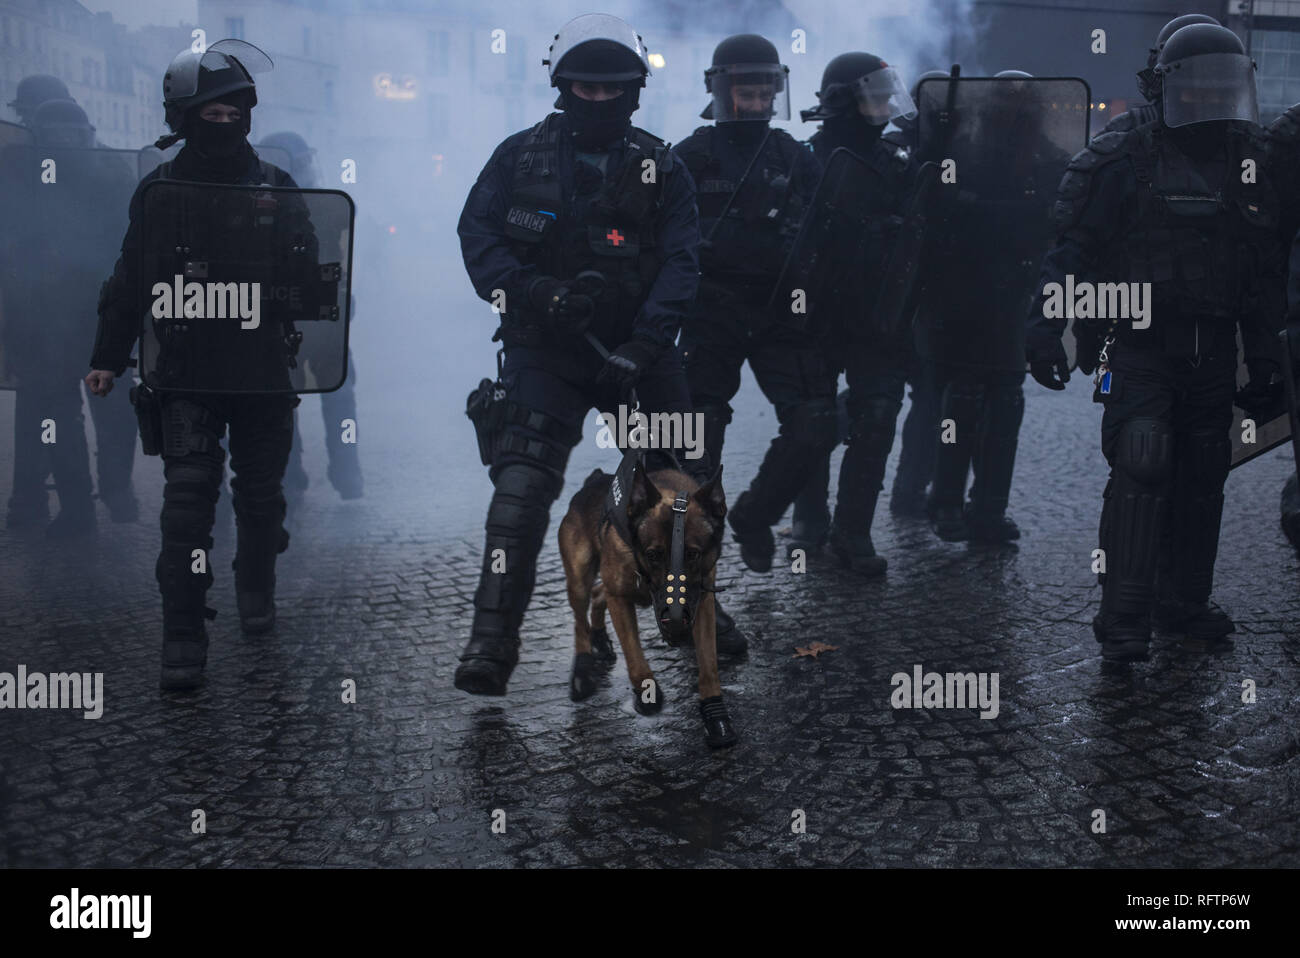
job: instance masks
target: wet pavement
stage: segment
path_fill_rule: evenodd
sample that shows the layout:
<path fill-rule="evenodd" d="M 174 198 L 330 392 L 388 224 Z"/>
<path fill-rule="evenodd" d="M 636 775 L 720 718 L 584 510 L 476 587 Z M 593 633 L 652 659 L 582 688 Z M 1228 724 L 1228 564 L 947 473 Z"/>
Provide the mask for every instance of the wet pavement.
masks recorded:
<path fill-rule="evenodd" d="M 189 697 L 156 690 L 161 613 L 153 575 L 162 477 L 158 459 L 137 458 L 142 521 L 113 526 L 102 507 L 97 541 L 56 548 L 36 533 L 0 532 L 0 670 L 104 672 L 105 710 L 97 721 L 77 711 L 0 710 L 0 866 L 445 865 L 1251 866 L 1300 864 L 1300 703 L 1298 561 L 1278 528 L 1278 496 L 1290 463 L 1285 451 L 1271 452 L 1229 478 L 1215 597 L 1238 622 L 1235 650 L 1208 657 L 1157 637 L 1151 661 L 1120 675 L 1103 674 L 1089 624 L 1100 592 L 1090 571 L 1105 470 L 1098 451 L 1099 410 L 1078 378 L 1062 396 L 1026 383 L 1027 409 L 1011 512 L 1025 533 L 1017 548 L 990 549 L 940 542 L 923 523 L 888 514 L 892 461 L 874 538 L 891 563 L 887 578 L 867 583 L 815 556 L 801 575 L 781 565 L 765 576 L 741 570 L 733 545 L 724 558 L 725 605 L 752 637 L 748 658 L 723 663 L 722 682 L 742 743 L 720 754 L 706 748 L 695 703 L 693 654 L 647 637 L 646 650 L 667 697 L 660 717 L 637 716 L 621 661 L 596 696 L 576 705 L 567 696 L 573 632 L 554 535 L 565 503 L 592 467 L 615 465 L 588 429 L 552 518 L 518 668 L 505 699 L 473 698 L 452 688 L 452 675 L 467 632 L 489 488 L 459 396 L 475 385 L 477 364 L 443 362 L 455 400 L 380 395 L 363 362 L 358 435 L 367 480 L 365 499 L 342 503 L 326 481 L 318 401 L 302 405 L 311 486 L 291 514 L 292 549 L 280 560 L 279 625 L 270 637 L 240 635 L 229 568 L 234 527 L 223 497 L 209 604 L 217 608 L 205 689 Z M 921 671 L 998 673 L 999 710 L 892 708 L 892 675 Z M 752 476 L 776 422 L 747 374 L 725 459 L 731 500 Z M 0 498 L 9 496 L 12 397 L 0 395 Z M 814 658 L 794 653 L 815 640 L 837 647 Z M 346 680 L 355 682 L 355 704 L 343 702 Z"/>

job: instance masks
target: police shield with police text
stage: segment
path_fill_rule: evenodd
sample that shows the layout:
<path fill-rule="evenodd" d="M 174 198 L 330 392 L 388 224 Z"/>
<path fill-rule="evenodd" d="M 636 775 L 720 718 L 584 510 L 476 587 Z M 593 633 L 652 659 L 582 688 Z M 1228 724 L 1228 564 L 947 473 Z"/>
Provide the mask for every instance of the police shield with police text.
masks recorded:
<path fill-rule="evenodd" d="M 1060 291 L 1084 283 L 1121 284 L 1146 300 L 1141 317 L 1097 314 L 1081 293 L 1073 305 L 1080 369 L 1096 373 L 1094 400 L 1102 404 L 1102 450 L 1111 468 L 1102 511 L 1099 548 L 1104 570 L 1101 608 L 1092 625 L 1107 663 L 1146 660 L 1153 627 L 1183 636 L 1202 648 L 1225 647 L 1234 622 L 1210 601 L 1231 442 L 1239 330 L 1254 392 L 1263 393 L 1279 368 L 1276 336 L 1284 313 L 1282 248 L 1277 239 L 1279 208 L 1258 126 L 1254 66 L 1234 33 L 1210 23 L 1182 26 L 1169 38 L 1154 69 L 1160 117 L 1133 130 L 1099 137 L 1073 159 L 1057 194 L 1057 243 L 1044 261 L 1039 294 L 1029 315 L 1027 349 L 1035 379 L 1054 390 L 1063 388 L 1070 375 L 1060 340 L 1066 324 Z"/>
<path fill-rule="evenodd" d="M 920 83 L 918 111 L 919 155 L 941 165 L 926 253 L 927 271 L 916 313 L 916 347 L 921 360 L 930 364 L 941 391 L 940 418 L 945 430 L 938 442 L 930 507 L 936 533 L 946 540 L 1008 541 L 1020 537 L 1015 523 L 1006 515 L 1024 406 L 1024 315 L 1036 281 L 1040 259 L 1050 245 L 1050 214 L 1056 186 L 1072 154 L 1087 142 L 1089 96 L 1086 83 L 1077 79 L 1040 79 L 1012 72 L 997 77 L 932 79 Z M 964 505 L 967 475 L 974 468 L 969 505 Z"/>
<path fill-rule="evenodd" d="M 484 552 L 470 639 L 456 673 L 455 686 L 472 694 L 503 695 L 519 654 L 519 630 L 534 586 L 536 563 L 571 448 L 581 439 L 584 416 L 593 406 L 610 412 L 636 394 L 642 413 L 690 413 L 690 398 L 675 339 L 698 286 L 699 225 L 691 176 L 662 141 L 630 124 L 650 67 L 640 38 L 628 24 L 612 16 L 593 14 L 572 19 L 557 34 L 547 61 L 561 111 L 506 139 L 494 152 L 468 196 L 458 227 L 464 261 L 476 293 L 499 311 L 504 355 L 497 385 L 489 381 L 472 395 L 468 412 L 478 431 L 480 452 L 495 486 L 486 521 Z M 681 466 L 701 480 L 707 478 L 707 456 L 685 458 Z"/>
<path fill-rule="evenodd" d="M 345 376 L 351 202 L 340 192 L 298 190 L 290 174 L 258 158 L 247 140 L 257 96 L 252 74 L 272 68 L 270 60 L 252 44 L 225 39 L 200 51 L 186 50 L 171 62 L 163 81 L 166 119 L 173 132 L 157 141 L 160 150 L 183 138 L 186 147 L 143 179 L 130 203 L 130 222 L 117 265 L 101 294 L 99 332 L 86 381 L 92 392 L 105 396 L 125 369 L 133 342 L 140 337 L 140 384 L 133 392 L 145 453 L 163 456 L 166 481 L 161 519 L 162 547 L 156 569 L 163 605 L 162 688 L 191 689 L 201 683 L 208 651 L 206 594 L 213 577 L 207 563 L 225 456 L 221 443 L 228 426 L 236 523 L 235 588 L 241 624 L 245 632 L 260 633 L 275 627 L 275 557 L 289 546 L 281 481 L 289 451 L 296 392 L 335 389 Z M 346 225 L 339 250 L 322 248 L 312 219 Z M 309 375 L 299 358 L 310 339 L 331 359 Z"/>

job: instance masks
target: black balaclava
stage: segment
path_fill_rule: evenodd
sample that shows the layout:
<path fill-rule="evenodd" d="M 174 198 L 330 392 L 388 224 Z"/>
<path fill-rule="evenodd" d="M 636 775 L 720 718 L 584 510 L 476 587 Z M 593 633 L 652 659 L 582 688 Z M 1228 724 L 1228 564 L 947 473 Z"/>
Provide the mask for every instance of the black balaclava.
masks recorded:
<path fill-rule="evenodd" d="M 251 129 L 251 105 L 246 90 L 237 92 L 211 101 L 238 108 L 241 112 L 241 120 L 233 122 L 216 122 L 203 119 L 199 114 L 205 104 L 192 108 L 186 119 L 185 130 L 187 144 L 195 148 L 206 158 L 212 161 L 230 160 L 243 152 L 247 136 Z"/>
<path fill-rule="evenodd" d="M 880 138 L 887 124 L 875 125 L 869 123 L 857 110 L 854 103 L 854 108 L 849 112 L 830 117 L 823 121 L 823 128 L 831 142 L 837 147 L 844 147 L 861 156 L 865 156 Z"/>
<path fill-rule="evenodd" d="M 592 101 L 581 98 L 572 92 L 571 81 L 562 81 L 559 103 L 569 120 L 570 128 L 574 134 L 575 145 L 584 150 L 596 150 L 611 144 L 625 135 L 631 128 L 631 115 L 639 106 L 639 86 L 631 81 L 620 84 L 624 91 L 622 95 L 610 100 Z"/>

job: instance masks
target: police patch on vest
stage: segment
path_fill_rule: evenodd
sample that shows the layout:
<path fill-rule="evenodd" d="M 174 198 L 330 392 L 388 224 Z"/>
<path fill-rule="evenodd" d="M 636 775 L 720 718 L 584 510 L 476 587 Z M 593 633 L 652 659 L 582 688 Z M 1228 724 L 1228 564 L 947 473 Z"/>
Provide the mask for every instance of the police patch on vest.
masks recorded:
<path fill-rule="evenodd" d="M 542 213 L 532 211 L 516 206 L 509 209 L 506 220 L 509 225 L 528 230 L 538 234 L 543 234 L 550 219 Z"/>
<path fill-rule="evenodd" d="M 592 250 L 602 255 L 624 258 L 633 258 L 640 254 L 640 245 L 635 236 L 630 236 L 617 227 L 592 226 L 588 225 L 589 246 Z"/>

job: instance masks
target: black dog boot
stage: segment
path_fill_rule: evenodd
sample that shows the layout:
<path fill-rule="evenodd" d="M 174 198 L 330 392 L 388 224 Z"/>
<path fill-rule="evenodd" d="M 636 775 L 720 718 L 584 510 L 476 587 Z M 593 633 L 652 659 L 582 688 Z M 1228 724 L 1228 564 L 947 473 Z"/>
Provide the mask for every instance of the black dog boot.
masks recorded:
<path fill-rule="evenodd" d="M 721 695 L 699 701 L 700 711 L 705 725 L 706 743 L 712 748 L 721 748 L 733 746 L 739 740 Z"/>
<path fill-rule="evenodd" d="M 1130 614 L 1104 613 L 1093 618 L 1093 629 L 1096 640 L 1102 645 L 1102 656 L 1104 664 L 1117 665 L 1148 660 L 1151 631 L 1149 621 L 1144 617 Z"/>
<path fill-rule="evenodd" d="M 747 490 L 738 497 L 735 504 L 727 514 L 727 520 L 732 528 L 735 540 L 740 546 L 741 559 L 747 567 L 756 572 L 765 573 L 771 571 L 775 548 L 775 538 L 770 525 L 750 516 L 747 511 L 751 503 L 750 494 Z"/>
<path fill-rule="evenodd" d="M 603 670 L 596 657 L 591 653 L 576 653 L 572 665 L 570 680 L 570 700 L 576 702 L 582 701 L 594 694 L 598 688 L 598 678 Z"/>
<path fill-rule="evenodd" d="M 508 637 L 497 635 L 473 635 L 461 657 L 461 664 L 456 670 L 454 683 L 456 688 L 471 694 L 494 696 L 506 695 L 508 681 L 518 661 L 520 641 L 517 637 Z"/>
<path fill-rule="evenodd" d="M 197 631 L 176 629 L 164 632 L 160 679 L 160 689 L 170 691 L 186 691 L 196 689 L 203 684 L 203 672 L 207 659 L 208 638 L 205 627 L 201 625 Z"/>
<path fill-rule="evenodd" d="M 664 701 L 664 697 L 662 684 L 655 677 L 647 680 L 651 683 L 643 688 L 633 687 L 634 707 L 637 712 L 644 716 L 650 716 L 658 714 L 662 709 Z"/>
<path fill-rule="evenodd" d="M 714 599 L 715 607 L 715 640 L 717 652 L 721 654 L 736 655 L 746 654 L 748 647 L 748 638 L 736 625 L 734 619 L 723 610 L 715 595 Z"/>
<path fill-rule="evenodd" d="M 274 628 L 276 620 L 276 608 L 273 591 L 251 592 L 237 591 L 237 604 L 242 630 L 249 634 L 263 634 Z"/>
<path fill-rule="evenodd" d="M 612 666 L 617 660 L 617 655 L 612 641 L 606 629 L 600 628 L 590 631 L 591 653 L 599 664 L 606 666 Z"/>

